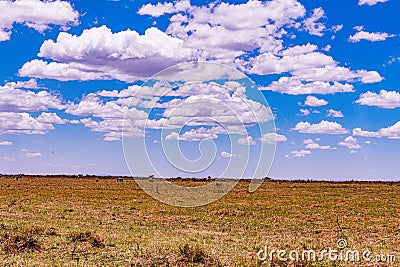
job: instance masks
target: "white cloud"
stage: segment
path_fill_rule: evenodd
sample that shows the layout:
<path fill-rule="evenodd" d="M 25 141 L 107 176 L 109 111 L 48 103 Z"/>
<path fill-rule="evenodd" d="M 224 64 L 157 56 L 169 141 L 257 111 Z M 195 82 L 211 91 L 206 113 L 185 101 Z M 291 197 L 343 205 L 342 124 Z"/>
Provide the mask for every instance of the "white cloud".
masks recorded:
<path fill-rule="evenodd" d="M 279 74 L 287 72 L 293 72 L 299 70 L 304 69 L 321 67 L 335 64 L 333 58 L 322 53 L 318 52 L 312 52 L 300 54 L 293 54 L 285 55 L 281 57 L 275 55 L 271 52 L 267 52 L 253 58 L 250 63 L 251 68 L 246 72 L 253 74 L 257 74 L 261 75 L 268 74 Z"/>
<path fill-rule="evenodd" d="M 300 109 L 300 114 L 298 115 L 303 116 L 308 116 L 310 113 L 311 112 L 307 109 Z"/>
<path fill-rule="evenodd" d="M 207 129 L 203 127 L 196 129 L 192 129 L 188 131 L 187 131 L 180 135 L 176 132 L 172 132 L 164 138 L 166 139 L 164 140 L 172 140 L 193 141 L 200 141 L 205 140 L 214 139 L 218 137 L 217 134 L 214 133 L 212 129 Z"/>
<path fill-rule="evenodd" d="M 149 15 L 153 17 L 159 17 L 165 14 L 169 14 L 174 13 L 185 11 L 189 9 L 191 9 L 190 1 L 186 1 L 185 0 L 181 1 L 177 1 L 173 3 L 167 3 L 169 2 L 161 3 L 160 2 L 155 5 L 151 4 L 150 3 L 143 6 L 142 6 L 138 12 L 138 14 L 143 15 Z"/>
<path fill-rule="evenodd" d="M 42 32 L 47 29 L 52 25 L 56 25 L 66 27 L 74 25 L 77 25 L 78 21 L 79 13 L 73 8 L 69 2 L 60 0 L 52 1 L 26 0 L 9 1 L 1 0 L 0 3 L 0 42 L 5 41 L 10 39 L 11 34 L 14 24 L 22 24 L 37 31 Z"/>
<path fill-rule="evenodd" d="M 344 141 L 338 143 L 338 145 L 346 147 L 349 149 L 355 150 L 356 149 L 360 149 L 361 147 L 358 143 L 357 139 L 352 136 L 347 136 Z"/>
<path fill-rule="evenodd" d="M 64 124 L 69 121 L 68 120 L 60 118 L 56 113 L 52 113 L 42 112 L 36 119 L 37 121 L 41 123 L 52 124 Z"/>
<path fill-rule="evenodd" d="M 62 99 L 55 95 L 46 91 L 40 91 L 36 93 L 32 91 L 21 89 L 22 88 L 28 88 L 37 89 L 38 87 L 35 80 L 30 80 L 25 82 L 11 82 L 7 83 L 3 86 L 0 86 L 0 111 L 5 112 L 28 111 L 42 111 L 50 109 L 63 109 Z"/>
<path fill-rule="evenodd" d="M 321 49 L 324 51 L 329 52 L 331 49 L 331 45 L 327 44 L 329 45 L 327 45 Z"/>
<path fill-rule="evenodd" d="M 39 152 L 27 152 L 25 155 L 26 158 L 31 158 L 40 157 L 43 155 Z"/>
<path fill-rule="evenodd" d="M 373 42 L 381 41 L 385 41 L 386 39 L 391 38 L 397 36 L 394 34 L 389 34 L 385 32 L 367 32 L 362 30 L 358 32 L 357 32 L 353 35 L 351 35 L 348 39 L 349 41 L 354 43 L 359 42 L 362 40 L 365 40 Z"/>
<path fill-rule="evenodd" d="M 323 32 L 326 28 L 326 26 L 322 23 L 317 21 L 321 20 L 320 19 L 325 17 L 325 13 L 323 9 L 320 7 L 314 9 L 312 15 L 304 21 L 304 27 L 306 31 L 312 35 L 321 36 L 319 37 L 323 36 Z"/>
<path fill-rule="evenodd" d="M 263 143 L 268 144 L 279 144 L 287 141 L 287 137 L 283 135 L 275 133 L 268 133 L 261 136 L 263 137 L 258 139 Z"/>
<path fill-rule="evenodd" d="M 315 142 L 315 141 L 311 139 L 307 139 L 302 142 L 306 145 L 305 148 L 310 149 L 331 150 L 335 150 L 337 149 L 336 147 L 332 147 L 329 145 L 321 145 Z"/>
<path fill-rule="evenodd" d="M 307 150 L 299 150 L 301 151 L 294 150 L 296 151 L 291 151 L 291 155 L 292 154 L 294 158 L 302 158 L 306 156 L 307 155 L 311 155 L 311 151 Z"/>
<path fill-rule="evenodd" d="M 347 68 L 334 65 L 327 65 L 327 66 L 315 68 L 309 68 L 301 69 L 291 72 L 296 78 L 307 81 L 337 82 L 340 81 L 353 82 L 370 83 L 374 83 L 382 81 L 383 79 L 377 71 L 368 71 L 364 70 L 352 71 Z"/>
<path fill-rule="evenodd" d="M 54 129 L 53 124 L 62 124 L 66 122 L 56 115 L 57 114 L 52 115 L 48 113 L 44 113 L 40 114 L 37 118 L 33 117 L 28 113 L 1 112 L 0 113 L 0 134 L 45 134 L 49 131 Z"/>
<path fill-rule="evenodd" d="M 298 122 L 293 130 L 299 131 L 300 133 L 319 134 L 344 134 L 348 133 L 348 130 L 347 130 L 340 124 L 336 122 L 332 122 L 324 120 L 323 120 L 319 123 L 315 124 L 311 124 L 308 122 Z"/>
<path fill-rule="evenodd" d="M 3 160 L 13 162 L 17 161 L 16 160 L 16 159 L 12 157 L 5 156 L 4 155 Z"/>
<path fill-rule="evenodd" d="M 387 0 L 359 0 L 358 5 L 367 5 L 372 6 L 378 3 L 383 3 L 389 1 Z"/>
<path fill-rule="evenodd" d="M 221 157 L 226 158 L 235 157 L 238 155 L 234 153 L 233 154 L 225 151 L 224 152 L 223 150 L 220 154 Z"/>
<path fill-rule="evenodd" d="M 170 36 L 156 28 L 150 28 L 145 31 L 144 35 L 141 35 L 135 31 L 129 30 L 114 33 L 108 28 L 104 26 L 98 28 L 92 28 L 84 30 L 80 36 L 72 35 L 65 32 L 60 33 L 56 41 L 48 40 L 43 43 L 40 49 L 38 56 L 43 58 L 47 58 L 56 61 L 51 63 L 41 60 L 33 60 L 24 64 L 18 73 L 23 76 L 42 78 L 51 78 L 64 81 L 71 80 L 101 80 L 116 79 L 126 81 L 130 81 L 146 78 L 159 71 L 178 62 L 193 60 L 193 49 L 183 48 L 183 40 Z"/>
<path fill-rule="evenodd" d="M 305 94 L 332 94 L 340 92 L 354 92 L 354 86 L 349 84 L 344 84 L 337 82 L 323 82 L 319 81 L 309 82 L 304 82 L 298 78 L 290 77 L 281 77 L 278 81 L 274 81 L 269 85 L 265 87 L 260 86 L 259 89 L 262 90 L 270 90 L 274 92 L 277 92 L 294 95 Z"/>
<path fill-rule="evenodd" d="M 330 110 L 327 110 L 327 117 L 343 118 L 344 116 L 342 112 L 341 111 L 337 111 L 332 109 L 328 109 Z"/>
<path fill-rule="evenodd" d="M 1 141 L 0 144 L 0 146 L 9 146 L 13 144 L 11 141 Z"/>
<path fill-rule="evenodd" d="M 130 120 L 116 119 L 117 118 L 105 119 L 100 121 L 96 121 L 90 118 L 85 118 L 80 120 L 83 125 L 88 128 L 95 132 L 105 132 L 104 137 L 104 141 L 117 141 L 121 140 L 123 129 L 124 131 L 124 136 L 127 137 L 137 138 L 138 137 L 144 137 L 144 131 L 134 126 Z"/>
<path fill-rule="evenodd" d="M 375 132 L 362 130 L 361 128 L 357 128 L 353 129 L 353 134 L 354 136 L 371 137 L 379 138 L 383 137 L 387 137 L 390 139 L 400 139 L 400 120 L 393 125 L 386 128 L 382 128 Z"/>
<path fill-rule="evenodd" d="M 246 136 L 248 137 L 243 137 L 238 139 L 237 142 L 242 145 L 247 145 L 249 146 L 254 145 L 257 143 L 253 140 L 252 136 Z"/>
<path fill-rule="evenodd" d="M 328 104 L 328 102 L 326 100 L 322 99 L 318 99 L 317 97 L 313 96 L 307 96 L 306 100 L 305 101 L 304 105 L 308 106 L 317 107 L 324 106 Z"/>
<path fill-rule="evenodd" d="M 356 100 L 356 103 L 361 105 L 374 106 L 382 108 L 391 109 L 400 107 L 400 93 L 399 93 L 395 91 L 391 91 L 381 90 L 379 94 L 372 92 L 369 91 L 365 93 L 361 94 L 358 100 Z"/>

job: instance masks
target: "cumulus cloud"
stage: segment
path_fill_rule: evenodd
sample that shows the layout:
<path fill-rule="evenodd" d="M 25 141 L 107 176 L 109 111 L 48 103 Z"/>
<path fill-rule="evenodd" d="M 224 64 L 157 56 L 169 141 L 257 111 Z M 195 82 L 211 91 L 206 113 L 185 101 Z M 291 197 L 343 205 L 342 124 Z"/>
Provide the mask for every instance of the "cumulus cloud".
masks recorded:
<path fill-rule="evenodd" d="M 291 151 L 292 156 L 295 158 L 302 158 L 306 156 L 306 155 L 310 155 L 312 154 L 311 151 L 307 150 L 299 150 L 301 151 L 294 150 L 296 151 Z"/>
<path fill-rule="evenodd" d="M 213 129 L 207 129 L 203 127 L 196 129 L 192 129 L 183 133 L 184 134 L 178 135 L 180 134 L 176 132 L 172 132 L 164 138 L 166 139 L 164 140 L 172 140 L 193 141 L 199 141 L 204 140 L 215 139 L 219 136 L 213 132 Z"/>
<path fill-rule="evenodd" d="M 0 134 L 45 134 L 49 131 L 54 129 L 53 124 L 64 124 L 65 120 L 61 119 L 55 114 L 41 113 L 38 117 L 34 117 L 28 113 L 2 112 L 0 112 Z"/>
<path fill-rule="evenodd" d="M 346 83 L 344 84 L 337 82 L 323 82 L 319 81 L 309 82 L 304 82 L 300 79 L 292 77 L 281 77 L 278 81 L 274 81 L 269 85 L 264 87 L 262 86 L 259 87 L 260 90 L 269 90 L 274 92 L 278 92 L 286 94 L 296 95 L 305 94 L 332 94 L 340 92 L 354 92 L 354 86 Z"/>
<path fill-rule="evenodd" d="M 292 129 L 298 131 L 301 133 L 318 134 L 344 134 L 348 133 L 348 130 L 347 130 L 340 124 L 336 122 L 326 121 L 327 120 L 322 120 L 321 122 L 316 124 L 312 124 L 308 122 L 300 122 L 296 124 L 295 128 Z"/>
<path fill-rule="evenodd" d="M 324 106 L 328 104 L 328 102 L 326 100 L 322 99 L 318 99 L 317 97 L 311 96 L 307 96 L 306 100 L 305 101 L 304 105 L 308 106 L 317 107 Z"/>
<path fill-rule="evenodd" d="M 390 139 L 400 139 L 400 120 L 393 125 L 385 128 L 382 128 L 375 132 L 373 131 L 367 131 L 360 129 L 362 128 L 357 128 L 353 129 L 353 134 L 354 136 L 371 137 L 379 138 L 383 137 L 387 137 Z"/>
<path fill-rule="evenodd" d="M 1 141 L 0 144 L 0 146 L 9 146 L 13 144 L 11 141 Z"/>
<path fill-rule="evenodd" d="M 79 13 L 73 8 L 69 2 L 60 0 L 52 1 L 28 0 L 20 0 L 14 1 L 0 0 L 0 7 L 1 12 L 0 17 L 0 42 L 5 41 L 10 39 L 11 34 L 14 24 L 20 24 L 36 30 L 42 32 L 54 25 L 60 26 L 67 28 L 68 26 L 77 25 L 79 16 Z"/>
<path fill-rule="evenodd" d="M 255 140 L 253 140 L 252 136 L 248 136 L 246 137 L 242 137 L 237 140 L 238 143 L 242 145 L 247 145 L 249 146 L 254 145 L 256 144 Z"/>
<path fill-rule="evenodd" d="M 50 109 L 63 109 L 62 99 L 59 97 L 49 92 L 45 91 L 40 91 L 36 93 L 34 91 L 26 90 L 25 88 L 37 89 L 37 85 L 35 80 L 31 80 L 24 82 L 7 82 L 4 86 L 0 86 L 0 111 L 2 112 L 33 111 L 42 111 Z"/>
<path fill-rule="evenodd" d="M 224 158 L 228 158 L 235 157 L 238 155 L 234 153 L 225 152 L 227 151 L 222 151 L 220 154 L 221 157 Z"/>
<path fill-rule="evenodd" d="M 307 81 L 337 82 L 340 81 L 353 82 L 370 83 L 374 83 L 382 81 L 383 79 L 377 71 L 373 71 L 361 70 L 353 71 L 347 68 L 339 66 L 333 65 L 327 65 L 327 66 L 315 68 L 309 68 L 301 69 L 291 72 L 296 78 Z"/>
<path fill-rule="evenodd" d="M 311 112 L 307 109 L 300 109 L 300 114 L 297 115 L 304 116 L 308 116 L 310 113 Z"/>
<path fill-rule="evenodd" d="M 372 92 L 369 91 L 360 95 L 359 99 L 355 101 L 357 104 L 371 106 L 375 106 L 380 108 L 391 109 L 400 107 L 400 93 L 399 93 L 395 91 L 391 91 L 381 90 L 379 94 Z"/>
<path fill-rule="evenodd" d="M 303 144 L 305 144 L 305 148 L 310 149 L 330 150 L 334 150 L 338 149 L 336 147 L 332 147 L 329 145 L 321 145 L 317 143 L 312 139 L 307 139 L 303 141 Z"/>
<path fill-rule="evenodd" d="M 331 109 L 330 109 L 328 110 L 327 111 L 327 117 L 343 118 L 344 116 L 342 112 L 340 111 L 335 110 Z"/>
<path fill-rule="evenodd" d="M 40 48 L 39 57 L 51 59 L 54 62 L 49 62 L 36 59 L 26 63 L 22 67 L 19 71 L 20 76 L 24 76 L 42 78 L 51 78 L 64 81 L 71 80 L 103 80 L 116 79 L 126 81 L 132 81 L 146 78 L 163 69 L 179 62 L 188 61 L 194 59 L 192 50 L 187 48 L 183 48 L 183 40 L 170 36 L 156 28 L 148 28 L 142 36 L 134 30 L 128 30 L 114 33 L 105 26 L 97 28 L 92 28 L 84 30 L 80 36 L 72 35 L 62 31 L 58 36 L 56 41 L 50 40 L 45 41 Z"/>
<path fill-rule="evenodd" d="M 312 35 L 315 35 L 320 37 L 323 36 L 323 33 L 326 28 L 326 26 L 322 23 L 317 21 L 321 20 L 320 19 L 325 17 L 325 13 L 323 9 L 320 7 L 314 9 L 312 15 L 308 18 L 304 20 L 304 29 L 309 33 Z"/>
<path fill-rule="evenodd" d="M 355 150 L 356 149 L 360 149 L 361 147 L 358 143 L 357 139 L 352 136 L 347 136 L 344 141 L 338 143 L 338 145 L 346 147 L 349 149 Z"/>
<path fill-rule="evenodd" d="M 283 135 L 275 133 L 268 133 L 261 136 L 263 137 L 258 139 L 263 143 L 268 144 L 279 144 L 287 141 L 287 137 Z"/>
<path fill-rule="evenodd" d="M 359 0 L 358 5 L 365 5 L 372 6 L 379 3 L 383 3 L 389 1 L 387 0 Z"/>
<path fill-rule="evenodd" d="M 354 43 L 359 42 L 362 40 L 365 40 L 373 42 L 381 41 L 385 41 L 386 39 L 391 38 L 397 36 L 394 34 L 389 34 L 385 32 L 367 32 L 363 30 L 363 27 L 356 27 L 356 30 L 360 30 L 353 35 L 351 35 L 348 39 L 349 41 Z"/>

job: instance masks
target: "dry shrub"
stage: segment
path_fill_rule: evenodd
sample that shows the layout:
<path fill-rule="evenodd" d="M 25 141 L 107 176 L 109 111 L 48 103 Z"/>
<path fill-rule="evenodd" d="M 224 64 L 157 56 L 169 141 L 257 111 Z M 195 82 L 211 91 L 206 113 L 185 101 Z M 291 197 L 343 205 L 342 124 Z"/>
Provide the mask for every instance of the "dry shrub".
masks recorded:
<path fill-rule="evenodd" d="M 37 235 L 43 231 L 39 228 L 32 227 L 31 229 L 22 231 L 21 233 L 6 233 L 1 237 L 2 249 L 5 253 L 12 254 L 23 252 L 29 252 L 40 251 L 42 247 L 38 238 Z"/>

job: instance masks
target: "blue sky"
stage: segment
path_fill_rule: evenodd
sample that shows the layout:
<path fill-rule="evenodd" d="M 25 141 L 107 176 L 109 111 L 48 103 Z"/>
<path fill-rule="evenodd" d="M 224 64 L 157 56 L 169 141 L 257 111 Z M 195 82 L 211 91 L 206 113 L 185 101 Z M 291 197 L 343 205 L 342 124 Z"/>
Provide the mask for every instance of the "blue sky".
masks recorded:
<path fill-rule="evenodd" d="M 29 0 L 10 1 L 0 0 L 0 81 L 0 173 L 60 174 L 130 174 L 123 153 L 122 132 L 126 112 L 132 115 L 132 123 L 124 133 L 130 150 L 128 160 L 133 175 L 159 174 L 163 176 L 241 176 L 243 170 L 237 166 L 250 156 L 249 169 L 256 169 L 259 153 L 263 148 L 270 153 L 277 146 L 273 163 L 269 156 L 260 163 L 263 174 L 272 165 L 269 176 L 277 178 L 387 180 L 400 180 L 396 167 L 400 162 L 400 91 L 400 35 L 397 17 L 400 3 L 394 0 L 299 1 L 293 0 L 246 1 L 95 1 L 50 1 Z M 231 104 L 236 98 L 224 95 L 215 88 L 202 87 L 185 89 L 182 85 L 171 98 L 161 99 L 157 92 L 157 82 L 140 87 L 146 80 L 165 68 L 194 61 L 224 64 L 249 77 L 259 88 L 239 87 L 233 89 L 244 103 L 251 103 L 256 118 L 269 125 L 258 133 L 245 106 Z M 210 168 L 196 174 L 175 169 L 165 159 L 161 144 L 171 145 L 175 140 L 180 144 L 184 155 L 191 161 L 201 156 L 198 147 L 202 142 L 204 155 L 215 155 Z M 200 113 L 229 127 L 230 136 L 211 123 L 181 126 L 172 122 L 195 117 Z M 227 111 L 207 103 L 215 100 L 226 104 Z M 269 106 L 275 118 L 276 133 L 270 127 L 273 123 L 268 117 Z M 230 119 L 232 110 L 242 120 L 241 125 Z M 145 147 L 157 168 L 149 167 Z M 192 104 L 177 108 L 173 99 Z M 236 166 L 227 174 L 224 168 L 230 164 Z M 223 83 L 220 77 L 213 77 L 210 81 Z M 246 170 L 244 177 L 251 177 L 252 170 Z M 181 115 L 165 115 L 173 110 Z M 142 123 L 148 118 L 152 119 L 147 126 Z M 217 75 L 219 71 L 211 71 L 208 75 Z M 207 102 L 195 102 L 200 98 Z M 151 110 L 156 103 L 159 107 Z"/>

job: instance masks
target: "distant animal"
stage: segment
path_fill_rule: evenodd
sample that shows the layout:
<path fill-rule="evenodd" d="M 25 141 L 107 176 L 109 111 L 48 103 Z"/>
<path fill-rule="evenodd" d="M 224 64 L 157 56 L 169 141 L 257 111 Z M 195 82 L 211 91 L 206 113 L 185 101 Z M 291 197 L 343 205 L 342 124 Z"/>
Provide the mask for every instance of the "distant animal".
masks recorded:
<path fill-rule="evenodd" d="M 117 178 L 117 180 L 116 178 L 117 182 L 123 182 L 123 178 Z"/>

